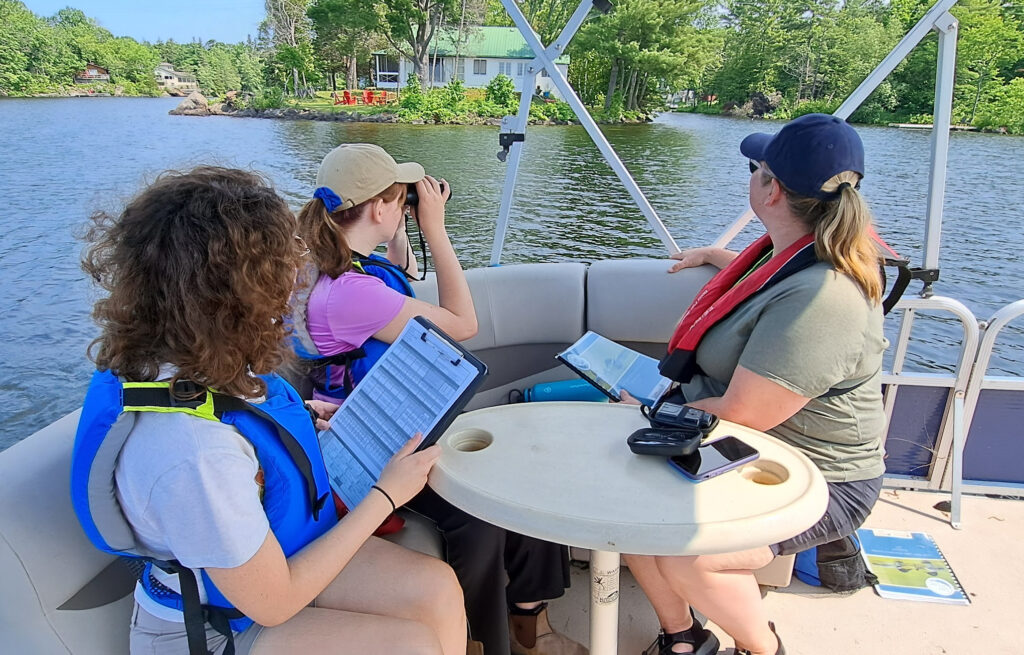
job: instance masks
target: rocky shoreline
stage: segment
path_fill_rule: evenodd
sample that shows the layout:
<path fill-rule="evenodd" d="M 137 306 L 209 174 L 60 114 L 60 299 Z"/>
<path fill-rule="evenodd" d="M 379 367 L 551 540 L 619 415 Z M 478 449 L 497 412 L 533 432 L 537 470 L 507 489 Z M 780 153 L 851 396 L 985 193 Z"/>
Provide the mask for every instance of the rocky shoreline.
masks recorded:
<path fill-rule="evenodd" d="M 309 109 L 287 108 L 256 109 L 250 108 L 237 109 L 232 104 L 232 100 L 236 97 L 232 91 L 226 97 L 225 102 L 210 103 L 206 98 L 197 92 L 193 92 L 168 114 L 190 116 L 223 116 L 243 118 L 260 118 L 290 120 L 308 120 L 334 122 L 394 123 L 404 122 L 408 124 L 433 124 L 441 122 L 424 119 L 401 121 L 396 113 L 385 112 L 374 114 L 340 110 L 327 112 Z M 478 118 L 454 123 L 460 125 L 481 125 L 500 126 L 501 118 Z M 579 125 L 578 120 L 558 121 L 550 120 L 531 120 L 529 125 Z"/>

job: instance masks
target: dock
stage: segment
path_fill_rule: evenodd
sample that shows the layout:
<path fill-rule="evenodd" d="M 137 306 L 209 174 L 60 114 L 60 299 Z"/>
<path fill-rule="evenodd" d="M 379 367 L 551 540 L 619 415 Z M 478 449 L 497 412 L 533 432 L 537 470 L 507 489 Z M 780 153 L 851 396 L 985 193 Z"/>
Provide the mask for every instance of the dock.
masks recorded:
<path fill-rule="evenodd" d="M 887 126 L 902 129 L 914 129 L 929 130 L 933 128 L 932 124 L 897 123 L 888 123 Z M 957 131 L 978 131 L 978 128 L 973 126 L 959 125 L 950 125 L 950 130 Z"/>

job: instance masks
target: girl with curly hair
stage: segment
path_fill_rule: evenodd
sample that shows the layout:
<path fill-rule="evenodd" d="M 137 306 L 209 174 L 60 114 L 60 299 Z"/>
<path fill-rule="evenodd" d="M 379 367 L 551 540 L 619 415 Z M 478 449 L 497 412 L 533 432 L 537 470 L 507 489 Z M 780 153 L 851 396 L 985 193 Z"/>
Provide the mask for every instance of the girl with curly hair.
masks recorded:
<path fill-rule="evenodd" d="M 466 652 L 466 628 L 462 595 L 452 570 L 445 564 L 370 535 L 394 508 L 419 492 L 440 452 L 436 446 L 415 453 L 416 437 L 394 456 L 369 494 L 340 523 L 334 513 L 312 418 L 294 391 L 272 372 L 286 359 L 286 316 L 297 270 L 308 250 L 295 233 L 295 220 L 285 203 L 259 175 L 237 170 L 203 167 L 184 173 L 166 173 L 127 204 L 119 216 L 95 215 L 83 266 L 107 295 L 96 302 L 93 315 L 103 331 L 91 348 L 98 370 L 86 399 L 76 443 L 76 456 L 91 439 L 116 448 L 111 501 L 128 526 L 131 551 L 151 560 L 137 587 L 129 642 L 133 653 L 345 653 L 391 652 L 454 655 Z M 315 401 L 310 406 L 321 424 L 337 407 Z M 100 514 L 82 520 L 87 530 L 106 521 Z M 122 549 L 107 530 L 105 546 Z M 197 624 L 192 598 L 202 603 Z M 102 470 L 90 482 L 104 483 Z"/>

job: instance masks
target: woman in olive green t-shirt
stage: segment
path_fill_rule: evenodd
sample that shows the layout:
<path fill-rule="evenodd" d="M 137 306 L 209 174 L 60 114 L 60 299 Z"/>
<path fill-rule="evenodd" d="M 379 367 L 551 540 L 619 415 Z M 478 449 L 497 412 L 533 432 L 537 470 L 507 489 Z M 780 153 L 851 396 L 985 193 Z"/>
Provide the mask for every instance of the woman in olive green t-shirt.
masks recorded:
<path fill-rule="evenodd" d="M 822 471 L 830 490 L 826 516 L 808 531 L 784 542 L 734 553 L 685 557 L 624 556 L 631 570 L 653 604 L 663 630 L 647 654 L 717 653 L 719 638 L 694 620 L 691 603 L 735 640 L 739 654 L 781 655 L 786 652 L 767 616 L 753 572 L 780 554 L 790 554 L 848 536 L 865 520 L 881 488 L 883 421 L 880 375 L 883 350 L 881 298 L 883 287 L 870 234 L 871 215 L 857 188 L 864 173 L 863 146 L 855 130 L 838 117 L 812 113 L 790 122 L 777 135 L 753 134 L 744 139 L 739 150 L 750 159 L 749 204 L 765 227 L 771 245 L 753 244 L 771 253 L 744 271 L 737 270 L 760 258 L 716 248 L 701 248 L 680 252 L 672 271 L 705 263 L 728 269 L 706 286 L 724 294 L 730 279 L 781 263 L 763 263 L 799 247 L 815 251 L 807 266 L 747 298 L 705 332 L 692 350 L 699 372 L 681 387 L 689 405 L 775 436 L 801 449 Z"/>

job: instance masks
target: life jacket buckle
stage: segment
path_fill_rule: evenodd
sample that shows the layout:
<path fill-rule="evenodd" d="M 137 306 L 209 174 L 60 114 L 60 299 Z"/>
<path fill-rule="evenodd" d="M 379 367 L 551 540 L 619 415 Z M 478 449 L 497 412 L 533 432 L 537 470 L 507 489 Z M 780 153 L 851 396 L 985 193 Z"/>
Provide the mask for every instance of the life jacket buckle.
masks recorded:
<path fill-rule="evenodd" d="M 168 386 L 169 402 L 169 407 L 192 409 L 197 409 L 208 401 L 209 390 L 205 387 L 197 384 L 189 380 L 179 380 L 172 386 Z"/>

